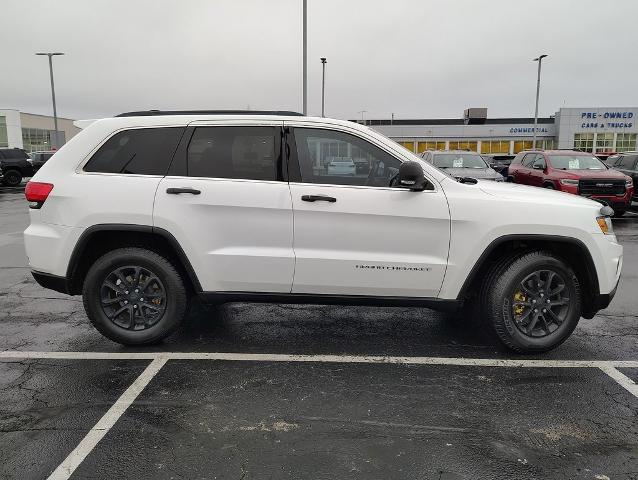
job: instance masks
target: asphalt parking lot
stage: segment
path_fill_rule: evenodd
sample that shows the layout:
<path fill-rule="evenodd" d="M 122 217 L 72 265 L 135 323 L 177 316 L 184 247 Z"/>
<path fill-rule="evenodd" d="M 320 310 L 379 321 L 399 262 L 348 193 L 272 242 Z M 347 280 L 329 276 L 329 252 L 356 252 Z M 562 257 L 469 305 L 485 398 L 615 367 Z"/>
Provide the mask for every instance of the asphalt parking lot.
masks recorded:
<path fill-rule="evenodd" d="M 185 327 L 162 345 L 141 349 L 124 348 L 103 338 L 89 325 L 79 297 L 68 297 L 40 288 L 30 276 L 21 235 L 28 222 L 28 210 L 21 189 L 0 188 L 0 478 L 177 479 L 323 478 L 408 479 L 638 479 L 638 385 L 638 247 L 638 214 L 630 213 L 613 223 L 625 251 L 623 278 L 613 304 L 591 320 L 582 320 L 572 337 L 554 352 L 536 357 L 516 356 L 489 341 L 476 321 L 454 318 L 424 309 L 244 304 L 238 303 L 209 308 L 195 306 Z"/>

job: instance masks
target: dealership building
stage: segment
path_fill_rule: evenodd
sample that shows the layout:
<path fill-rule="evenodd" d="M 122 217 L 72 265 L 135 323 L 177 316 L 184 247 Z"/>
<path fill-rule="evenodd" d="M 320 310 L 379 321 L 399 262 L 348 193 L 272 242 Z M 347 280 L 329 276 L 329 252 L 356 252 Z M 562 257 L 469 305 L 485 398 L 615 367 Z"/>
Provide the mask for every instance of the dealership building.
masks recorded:
<path fill-rule="evenodd" d="M 51 150 L 55 139 L 54 120 L 52 116 L 48 116 L 26 113 L 12 109 L 0 109 L 0 148 L 6 147 L 13 148 L 22 148 L 28 152 L 43 151 Z M 73 125 L 73 120 L 65 118 L 58 117 L 58 146 L 62 145 L 81 130 Z"/>
<path fill-rule="evenodd" d="M 488 154 L 514 154 L 532 147 L 534 132 L 534 118 L 488 118 L 487 108 L 471 108 L 464 111 L 463 118 L 453 119 L 386 119 L 358 121 L 365 124 L 391 138 L 413 152 L 420 153 L 427 150 L 458 149 L 466 149 Z M 562 108 L 553 116 L 538 119 L 536 130 L 536 148 L 553 149 L 574 149 L 597 153 L 636 150 L 638 108 L 593 107 L 589 108 Z"/>

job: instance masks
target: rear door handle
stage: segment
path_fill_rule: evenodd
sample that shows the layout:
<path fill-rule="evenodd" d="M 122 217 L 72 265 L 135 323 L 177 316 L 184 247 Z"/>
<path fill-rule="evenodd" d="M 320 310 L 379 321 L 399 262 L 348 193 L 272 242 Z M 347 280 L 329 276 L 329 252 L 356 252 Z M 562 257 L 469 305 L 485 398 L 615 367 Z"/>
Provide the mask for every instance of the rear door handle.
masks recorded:
<path fill-rule="evenodd" d="M 186 193 L 190 194 L 197 195 L 201 194 L 201 191 L 196 189 L 190 188 L 167 188 L 166 193 L 169 194 L 179 194 Z"/>
<path fill-rule="evenodd" d="M 326 201 L 332 203 L 336 202 L 337 200 L 336 198 L 328 196 L 322 195 L 302 195 L 301 200 L 302 198 L 302 201 L 312 202 L 319 201 Z"/>

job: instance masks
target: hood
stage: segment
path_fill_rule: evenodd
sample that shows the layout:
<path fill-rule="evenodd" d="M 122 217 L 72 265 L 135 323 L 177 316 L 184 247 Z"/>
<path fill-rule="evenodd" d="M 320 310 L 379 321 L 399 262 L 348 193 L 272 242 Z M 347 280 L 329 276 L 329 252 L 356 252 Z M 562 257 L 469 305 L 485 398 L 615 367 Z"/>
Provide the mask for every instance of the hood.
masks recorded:
<path fill-rule="evenodd" d="M 612 169 L 600 170 L 555 170 L 553 171 L 563 178 L 574 179 L 608 179 L 621 180 L 627 177 L 621 172 Z"/>
<path fill-rule="evenodd" d="M 480 182 L 477 186 L 487 194 L 509 200 L 529 200 L 537 203 L 558 204 L 578 205 L 580 206 L 587 205 L 601 208 L 603 205 L 598 202 L 576 195 L 564 192 L 548 189 L 517 184 L 506 182 Z"/>
<path fill-rule="evenodd" d="M 444 168 L 443 171 L 454 177 L 472 177 L 478 179 L 487 179 L 502 178 L 502 175 L 497 172 L 491 168 Z"/>

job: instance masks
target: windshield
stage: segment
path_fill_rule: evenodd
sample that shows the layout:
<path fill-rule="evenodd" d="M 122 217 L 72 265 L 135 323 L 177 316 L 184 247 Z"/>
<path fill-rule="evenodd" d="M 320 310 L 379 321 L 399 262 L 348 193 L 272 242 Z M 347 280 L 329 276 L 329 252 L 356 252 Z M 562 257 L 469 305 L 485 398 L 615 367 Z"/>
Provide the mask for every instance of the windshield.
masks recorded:
<path fill-rule="evenodd" d="M 433 154 L 433 163 L 436 167 L 443 168 L 469 168 L 480 169 L 489 168 L 483 158 L 479 155 L 474 153 L 469 152 L 467 153 L 455 153 Z"/>
<path fill-rule="evenodd" d="M 550 155 L 549 158 L 552 165 L 555 169 L 570 170 L 606 170 L 607 168 L 601 160 L 591 155 L 578 155 Z"/>

